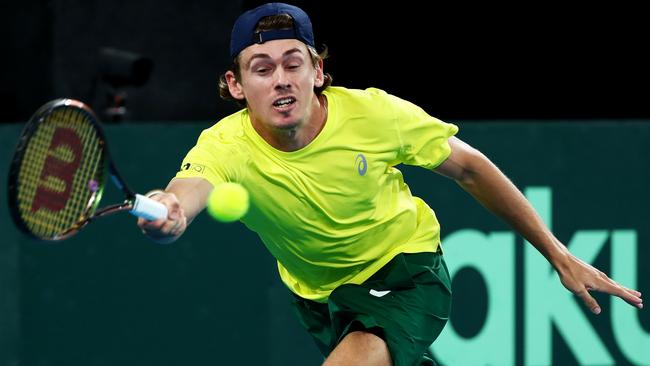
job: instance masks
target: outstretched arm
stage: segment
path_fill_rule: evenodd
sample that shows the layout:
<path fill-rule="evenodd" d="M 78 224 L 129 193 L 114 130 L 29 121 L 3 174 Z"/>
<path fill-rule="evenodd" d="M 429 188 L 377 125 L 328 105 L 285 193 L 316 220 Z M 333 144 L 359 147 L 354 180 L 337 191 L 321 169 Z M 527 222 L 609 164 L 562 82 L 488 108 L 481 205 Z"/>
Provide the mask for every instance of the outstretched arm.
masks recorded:
<path fill-rule="evenodd" d="M 617 296 L 640 309 L 643 305 L 640 292 L 626 288 L 615 282 L 602 272 L 572 255 L 568 250 L 551 232 L 525 197 L 505 175 L 484 155 L 456 137 L 452 137 L 449 141 L 452 151 L 448 159 L 435 169 L 436 172 L 455 180 L 460 186 L 490 211 L 508 223 L 527 240 L 546 258 L 559 274 L 562 284 L 569 290 L 581 298 L 587 307 L 596 314 L 600 313 L 600 307 L 596 301 L 588 292 L 594 290 Z"/>
<path fill-rule="evenodd" d="M 153 240 L 160 243 L 171 243 L 181 236 L 191 221 L 205 208 L 208 197 L 213 188 L 212 184 L 206 180 L 201 178 L 181 178 L 172 180 L 164 191 L 160 191 L 156 193 L 152 193 L 151 198 L 164 204 L 168 210 L 168 218 L 150 221 L 139 218 L 137 223 L 145 235 L 149 236 Z"/>

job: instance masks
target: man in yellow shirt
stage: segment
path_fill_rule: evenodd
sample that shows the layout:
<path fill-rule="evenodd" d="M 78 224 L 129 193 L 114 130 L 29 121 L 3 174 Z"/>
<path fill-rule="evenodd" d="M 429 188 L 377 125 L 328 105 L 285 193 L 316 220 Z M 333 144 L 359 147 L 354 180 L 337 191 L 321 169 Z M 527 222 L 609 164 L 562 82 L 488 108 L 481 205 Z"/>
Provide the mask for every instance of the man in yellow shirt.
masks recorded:
<path fill-rule="evenodd" d="M 396 164 L 418 165 L 453 179 L 483 205 L 510 224 L 545 256 L 558 272 L 563 285 L 580 297 L 596 315 L 601 310 L 588 291 L 595 290 L 618 296 L 641 309 L 641 293 L 620 286 L 598 270 L 572 256 L 550 232 L 518 189 L 482 154 L 454 136 L 459 128 L 435 119 L 415 105 L 377 89 L 356 90 L 331 86 L 331 77 L 323 71 L 323 55 L 317 54 L 310 20 L 301 8 L 274 2 L 243 13 L 234 24 L 231 40 L 232 68 L 221 77 L 221 95 L 246 107 L 205 130 L 183 161 L 181 169 L 165 190 L 151 196 L 168 206 L 169 218 L 150 222 L 139 219 L 138 224 L 154 241 L 173 242 L 183 233 L 193 218 L 202 210 L 213 187 L 223 182 L 238 182 L 251 193 L 251 208 L 241 221 L 258 235 L 277 261 L 281 279 L 294 295 L 300 318 L 326 358 L 325 365 L 433 365 L 428 349 L 448 320 L 451 296 L 450 281 L 440 246 L 440 227 L 433 211 L 424 201 L 411 195 Z"/>

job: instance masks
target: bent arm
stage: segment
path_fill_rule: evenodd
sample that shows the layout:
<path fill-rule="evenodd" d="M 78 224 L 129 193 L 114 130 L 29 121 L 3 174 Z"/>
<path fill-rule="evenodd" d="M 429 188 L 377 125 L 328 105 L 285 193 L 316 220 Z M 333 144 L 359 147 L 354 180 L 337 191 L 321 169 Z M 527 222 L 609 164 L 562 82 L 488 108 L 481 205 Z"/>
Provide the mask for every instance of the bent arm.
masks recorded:
<path fill-rule="evenodd" d="M 176 240 L 183 234 L 187 227 L 200 212 L 205 208 L 208 197 L 213 188 L 212 184 L 202 178 L 173 178 L 165 189 L 166 190 L 151 195 L 151 198 L 164 204 L 168 210 L 168 218 L 150 221 L 139 218 L 137 223 L 145 235 L 149 236 L 153 240 L 160 243 L 170 243 Z"/>
<path fill-rule="evenodd" d="M 557 271 L 564 286 L 580 297 L 594 313 L 600 313 L 600 308 L 588 291 L 595 290 L 604 292 L 620 297 L 632 305 L 642 309 L 641 293 L 625 288 L 613 281 L 602 272 L 574 257 L 562 243 L 556 238 L 518 188 L 483 154 L 456 137 L 452 137 L 449 141 L 452 151 L 448 159 L 433 171 L 455 180 L 459 185 L 485 207 L 510 225 L 542 254 Z"/>

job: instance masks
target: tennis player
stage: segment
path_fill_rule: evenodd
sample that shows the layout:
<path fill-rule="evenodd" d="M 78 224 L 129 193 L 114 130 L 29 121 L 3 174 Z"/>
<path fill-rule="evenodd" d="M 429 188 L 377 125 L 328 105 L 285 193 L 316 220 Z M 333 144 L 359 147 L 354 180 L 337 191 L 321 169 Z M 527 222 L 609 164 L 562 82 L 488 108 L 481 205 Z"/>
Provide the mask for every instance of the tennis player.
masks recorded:
<path fill-rule="evenodd" d="M 601 291 L 622 298 L 630 304 L 642 309 L 641 293 L 617 284 L 603 273 L 573 256 L 545 225 L 518 189 L 481 153 L 455 136 L 459 128 L 430 116 L 419 107 L 379 89 L 356 90 L 330 86 L 332 78 L 322 70 L 324 54 L 317 54 L 309 16 L 297 7 L 279 3 L 266 4 L 242 14 L 233 25 L 230 52 L 234 65 L 221 77 L 221 95 L 245 107 L 205 130 L 183 161 L 181 169 L 165 189 L 152 196 L 169 207 L 169 219 L 149 222 L 139 218 L 138 225 L 154 240 L 167 243 L 177 239 L 206 204 L 207 197 L 215 185 L 228 181 L 239 182 L 251 192 L 251 209 L 241 221 L 258 235 L 277 261 L 280 277 L 294 296 L 301 321 L 326 358 L 325 365 L 430 365 L 435 364 L 428 350 L 449 319 L 451 293 L 450 280 L 440 243 L 440 228 L 433 210 L 422 200 L 412 195 L 396 165 L 405 164 L 422 167 L 453 179 L 483 205 L 510 224 L 542 254 L 557 271 L 564 286 L 578 296 L 595 315 L 602 309 L 588 291 Z"/>

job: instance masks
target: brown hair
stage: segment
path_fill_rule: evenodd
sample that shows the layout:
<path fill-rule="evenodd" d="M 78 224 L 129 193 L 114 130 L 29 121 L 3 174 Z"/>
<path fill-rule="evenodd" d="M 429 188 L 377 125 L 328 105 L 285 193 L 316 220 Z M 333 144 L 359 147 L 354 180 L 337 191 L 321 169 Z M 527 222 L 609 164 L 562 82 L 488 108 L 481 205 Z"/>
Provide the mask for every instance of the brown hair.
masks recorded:
<path fill-rule="evenodd" d="M 262 18 L 254 31 L 264 31 L 284 29 L 291 29 L 293 26 L 293 18 L 287 14 L 281 14 Z M 222 99 L 229 101 L 233 101 L 243 107 L 246 107 L 246 100 L 237 99 L 232 96 L 229 90 L 224 72 L 219 79 L 219 94 Z M 314 68 L 319 61 L 327 58 L 328 54 L 326 45 L 322 52 L 318 53 L 313 47 L 307 46 Z M 323 85 L 319 87 L 314 87 L 314 91 L 318 96 L 324 90 L 332 84 L 332 76 L 325 72 Z M 240 80 L 241 74 L 239 59 L 239 54 L 234 59 L 229 71 L 234 73 L 236 80 Z"/>

